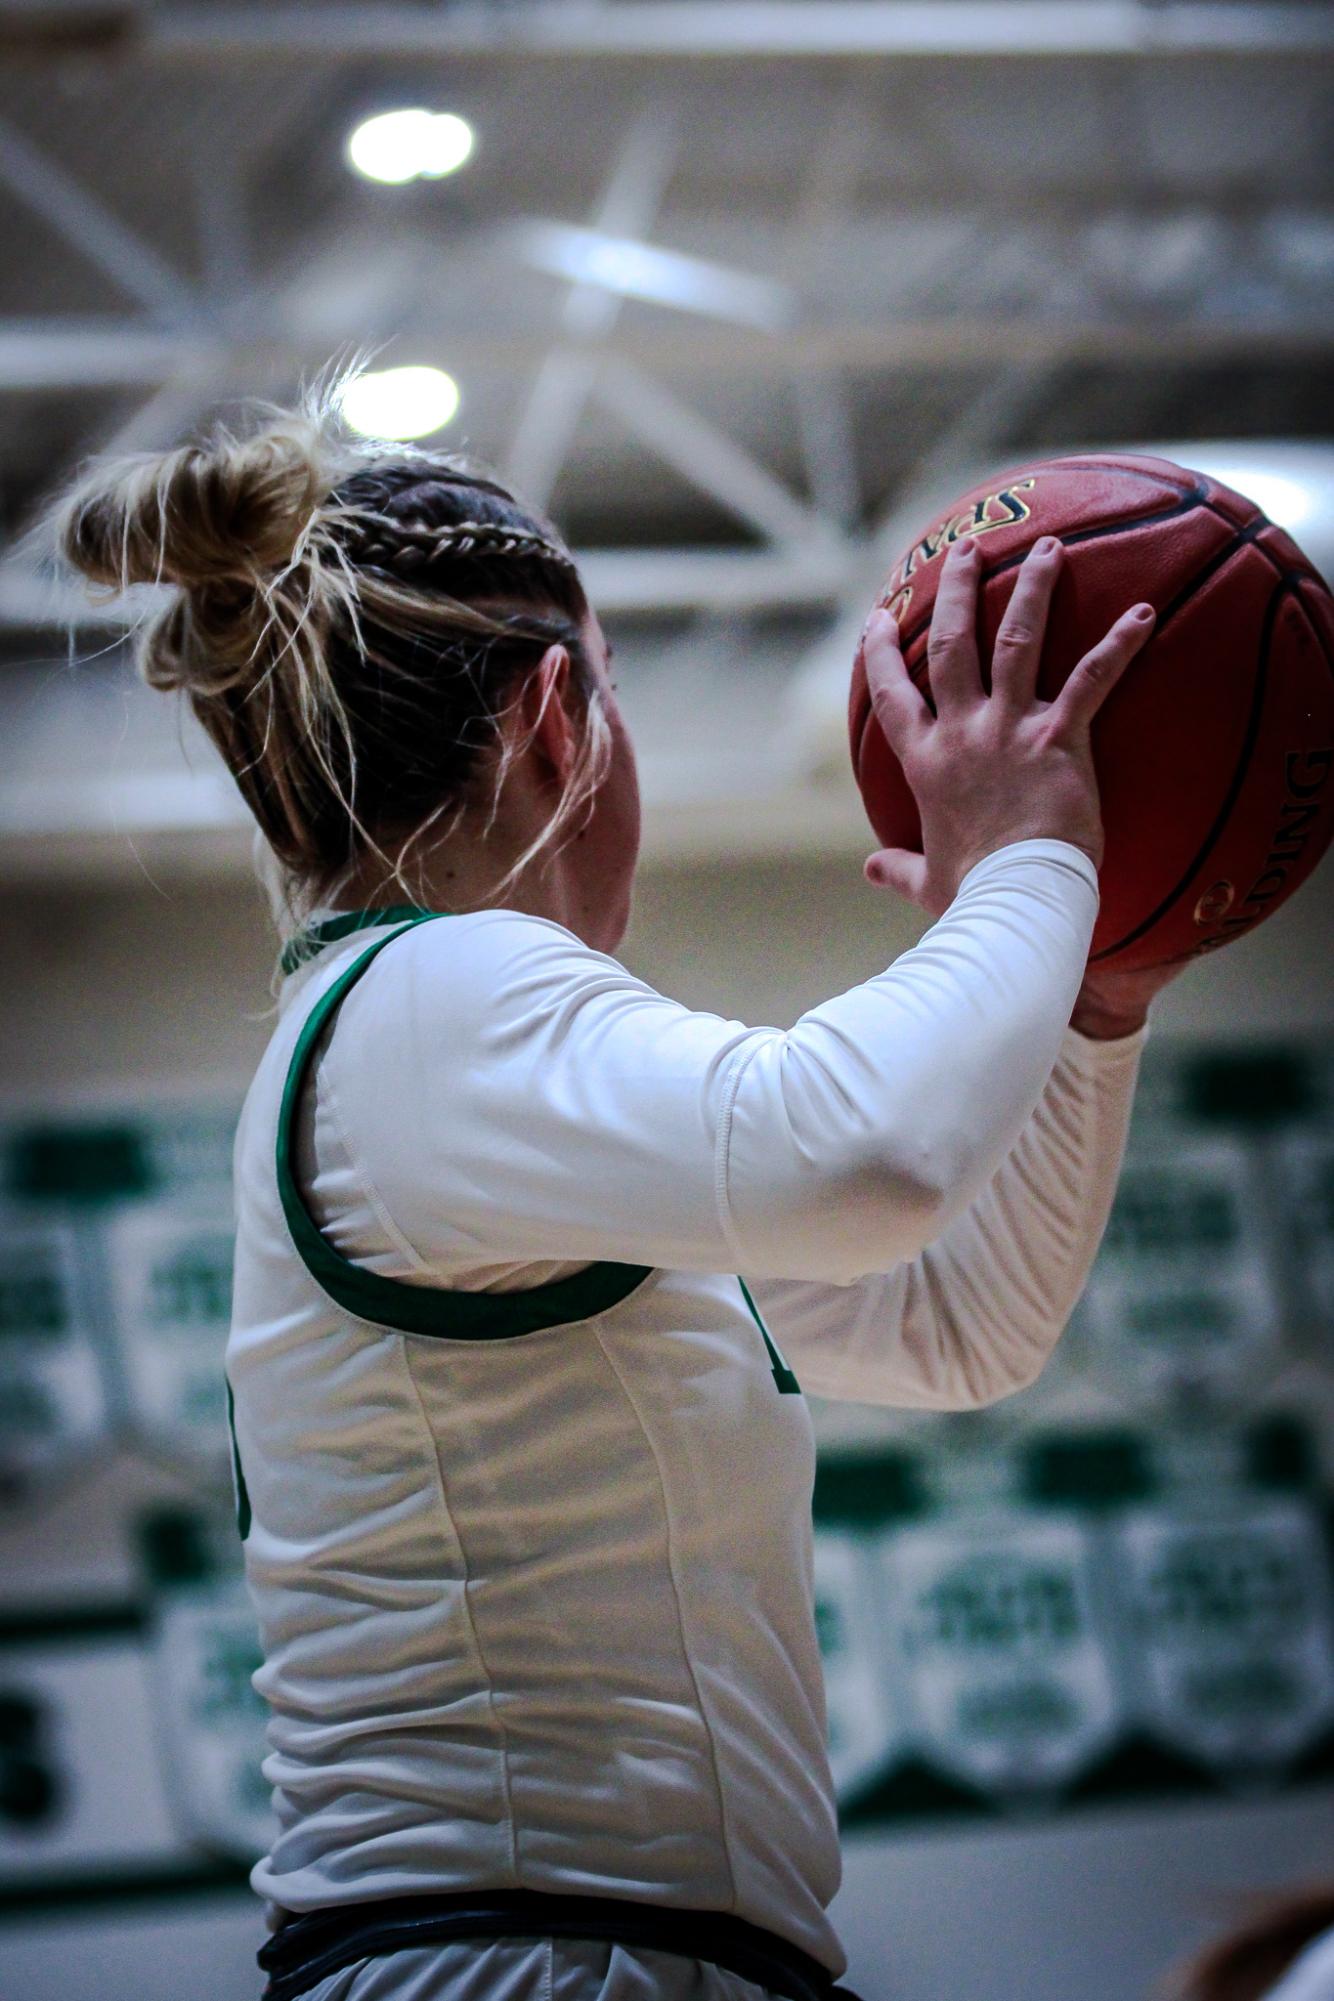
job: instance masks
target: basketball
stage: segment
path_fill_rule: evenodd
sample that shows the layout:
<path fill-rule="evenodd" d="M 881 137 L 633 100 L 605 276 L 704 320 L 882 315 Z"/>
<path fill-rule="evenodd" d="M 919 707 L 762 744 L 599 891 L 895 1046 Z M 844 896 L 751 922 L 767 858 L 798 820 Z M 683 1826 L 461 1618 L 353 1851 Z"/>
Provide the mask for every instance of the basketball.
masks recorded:
<path fill-rule="evenodd" d="M 1126 970 L 1164 964 L 1212 950 L 1250 931 L 1281 905 L 1310 874 L 1334 836 L 1334 596 L 1300 549 L 1251 502 L 1207 476 L 1150 456 L 1092 455 L 1031 462 L 971 490 L 933 522 L 894 567 L 879 600 L 898 618 L 904 662 L 929 698 L 927 638 L 943 557 L 950 543 L 968 535 L 982 540 L 979 638 L 987 661 L 1019 566 L 1034 540 L 1054 534 L 1066 549 L 1047 627 L 1038 695 L 1052 700 L 1080 658 L 1133 602 L 1147 600 L 1157 612 L 1156 629 L 1094 721 L 1092 737 L 1107 837 L 1092 961 Z M 920 821 L 901 768 L 876 722 L 860 656 L 854 671 L 849 716 L 853 766 L 873 829 L 884 846 L 920 849 Z"/>

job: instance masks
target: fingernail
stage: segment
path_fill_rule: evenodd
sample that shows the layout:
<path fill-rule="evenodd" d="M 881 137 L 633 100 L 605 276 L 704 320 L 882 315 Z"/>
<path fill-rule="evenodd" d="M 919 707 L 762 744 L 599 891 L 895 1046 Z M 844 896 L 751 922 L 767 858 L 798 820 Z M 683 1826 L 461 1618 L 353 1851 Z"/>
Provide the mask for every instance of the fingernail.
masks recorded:
<path fill-rule="evenodd" d="M 1154 608 L 1147 603 L 1135 606 L 1131 614 L 1137 621 L 1146 622 L 1153 620 L 1155 616 Z"/>
<path fill-rule="evenodd" d="M 1035 553 L 1045 556 L 1055 553 L 1061 545 L 1055 536 L 1043 536 L 1033 545 Z"/>

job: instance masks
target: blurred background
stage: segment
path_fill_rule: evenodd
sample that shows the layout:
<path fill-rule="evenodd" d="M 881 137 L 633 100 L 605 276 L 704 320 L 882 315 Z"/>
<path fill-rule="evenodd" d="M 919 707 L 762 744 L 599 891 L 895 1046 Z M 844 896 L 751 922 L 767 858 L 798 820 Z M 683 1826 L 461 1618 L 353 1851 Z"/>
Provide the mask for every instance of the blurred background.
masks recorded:
<path fill-rule="evenodd" d="M 879 581 L 935 506 L 989 470 L 1083 446 L 1153 447 L 1222 476 L 1258 501 L 1334 577 L 1332 10 L 1324 5 L 1037 0 L 495 0 L 490 4 L 0 0 L 0 1616 L 0 1998 L 231 2001 L 255 1994 L 259 1916 L 244 1875 L 267 1838 L 254 1641 L 231 1522 L 220 1359 L 228 1312 L 231 1123 L 268 1029 L 275 948 L 235 790 L 188 716 L 136 686 L 124 636 L 137 607 L 71 595 L 25 537 L 55 488 L 92 452 L 164 446 L 247 395 L 287 396 L 336 358 L 371 353 L 354 422 L 477 452 L 557 516 L 612 639 L 647 796 L 646 860 L 627 962 L 688 1003 L 779 1025 L 907 946 L 914 917 L 860 880 L 869 840 L 845 754 L 844 703 L 853 644 Z M 1334 1875 L 1334 1638 L 1328 1539 L 1334 1478 L 1334 875 L 1328 865 L 1264 930 L 1193 971 L 1161 1006 L 1119 1206 L 1087 1300 L 1042 1382 L 990 1413 L 931 1419 L 825 1406 L 816 1511 L 819 1612 L 847 1857 L 838 1915 L 866 2001 L 1132 2001 L 1259 1893 Z"/>

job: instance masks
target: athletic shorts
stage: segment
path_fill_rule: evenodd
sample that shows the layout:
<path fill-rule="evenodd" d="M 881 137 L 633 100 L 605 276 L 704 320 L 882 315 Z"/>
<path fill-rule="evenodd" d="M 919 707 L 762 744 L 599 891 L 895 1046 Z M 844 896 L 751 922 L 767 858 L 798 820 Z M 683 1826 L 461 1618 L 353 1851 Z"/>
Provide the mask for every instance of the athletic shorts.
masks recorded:
<path fill-rule="evenodd" d="M 768 1989 L 699 1960 L 611 1943 L 561 1939 L 512 1939 L 483 1942 L 463 1941 L 399 1951 L 360 1961 L 329 1976 L 309 1990 L 303 2001 L 772 2001 Z"/>

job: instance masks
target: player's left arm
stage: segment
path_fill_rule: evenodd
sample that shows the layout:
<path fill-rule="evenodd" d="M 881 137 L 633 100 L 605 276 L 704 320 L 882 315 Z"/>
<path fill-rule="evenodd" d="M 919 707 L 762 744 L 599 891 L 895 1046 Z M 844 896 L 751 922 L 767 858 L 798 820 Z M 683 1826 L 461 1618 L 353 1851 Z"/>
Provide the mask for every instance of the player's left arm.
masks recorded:
<path fill-rule="evenodd" d="M 933 1409 L 977 1408 L 1023 1388 L 1041 1372 L 1083 1289 L 1103 1235 L 1121 1166 L 1150 1000 L 1180 967 L 1137 974 L 1089 974 L 1084 983 L 1057 1064 L 1034 1111 L 1009 1155 L 971 1205 L 914 1259 L 846 1286 L 757 1279 L 750 1285 L 760 1311 L 805 1390 L 839 1400 Z"/>
<path fill-rule="evenodd" d="M 1179 965 L 1129 975 L 1087 967 L 1058 1058 L 1033 1112 L 991 1178 L 933 1240 L 891 1270 L 843 1285 L 756 1279 L 750 1289 L 804 1388 L 840 1400 L 937 1409 L 977 1408 L 1033 1381 L 1063 1331 L 1098 1251 L 1119 1174 L 1149 1004 Z M 872 621 L 862 642 L 869 680 L 887 706 L 881 725 L 893 732 L 905 680 L 895 632 Z M 884 850 L 867 861 L 866 875 L 934 910 L 930 862 Z M 1029 564 L 1011 603 L 1031 614 L 1015 624 L 1034 675 L 1053 578 Z M 959 787 L 946 787 L 935 804 L 946 820 L 961 807 Z"/>

